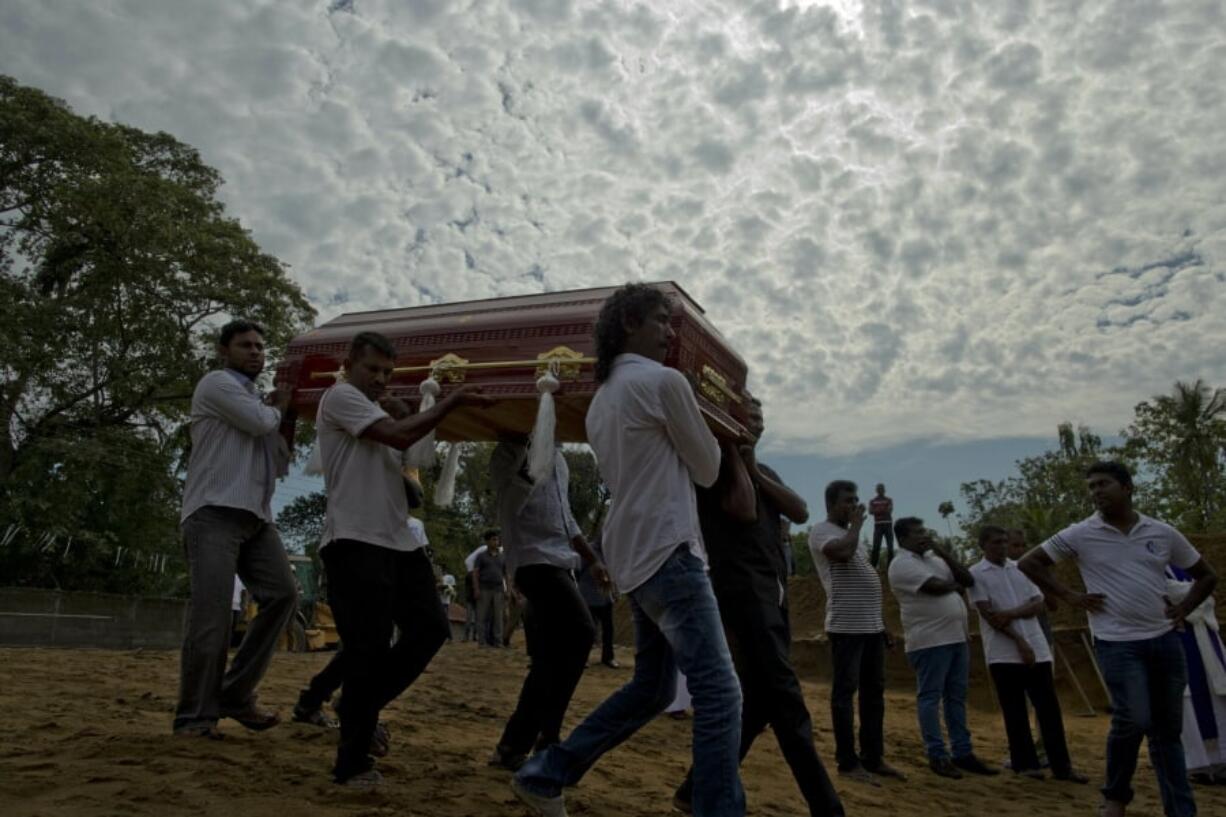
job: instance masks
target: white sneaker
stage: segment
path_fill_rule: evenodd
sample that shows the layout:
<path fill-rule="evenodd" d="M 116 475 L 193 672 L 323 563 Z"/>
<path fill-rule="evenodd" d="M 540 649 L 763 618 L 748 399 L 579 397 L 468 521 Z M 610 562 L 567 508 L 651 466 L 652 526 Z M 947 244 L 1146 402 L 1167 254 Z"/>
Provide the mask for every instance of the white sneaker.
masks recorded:
<path fill-rule="evenodd" d="M 512 791 L 521 802 L 530 809 L 536 817 L 567 817 L 563 796 L 547 797 L 538 795 L 523 788 L 516 777 L 512 777 L 511 784 Z"/>
<path fill-rule="evenodd" d="M 351 777 L 344 781 L 343 785 L 350 788 L 362 790 L 370 790 L 378 787 L 383 781 L 383 777 L 378 770 L 373 768 Z"/>

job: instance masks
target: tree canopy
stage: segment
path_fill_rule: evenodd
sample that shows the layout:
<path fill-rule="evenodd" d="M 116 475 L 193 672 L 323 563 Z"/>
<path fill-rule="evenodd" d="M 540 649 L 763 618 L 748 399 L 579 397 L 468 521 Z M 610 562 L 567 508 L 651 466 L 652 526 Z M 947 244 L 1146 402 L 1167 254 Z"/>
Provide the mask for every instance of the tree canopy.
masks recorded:
<path fill-rule="evenodd" d="M 0 75 L 0 314 L 0 532 L 9 532 L 0 554 L 0 583 L 56 584 L 130 591 L 140 587 L 121 568 L 141 563 L 156 588 L 167 584 L 166 555 L 177 557 L 178 468 L 185 449 L 184 423 L 193 386 L 211 365 L 216 330 L 222 321 L 239 315 L 262 323 L 273 351 L 312 322 L 314 311 L 281 262 L 261 250 L 216 197 L 222 179 L 192 148 L 166 133 L 151 133 L 74 114 L 64 103 Z M 49 537 L 78 543 L 53 560 L 56 549 L 35 544 Z"/>

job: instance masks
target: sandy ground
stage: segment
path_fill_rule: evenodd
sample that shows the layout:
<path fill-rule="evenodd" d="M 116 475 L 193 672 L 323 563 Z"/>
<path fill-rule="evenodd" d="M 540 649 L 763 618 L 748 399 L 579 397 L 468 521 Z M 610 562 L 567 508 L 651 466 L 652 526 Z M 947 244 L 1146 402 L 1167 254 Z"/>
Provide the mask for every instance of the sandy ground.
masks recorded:
<path fill-rule="evenodd" d="M 387 779 L 380 791 L 361 793 L 335 786 L 327 779 L 336 733 L 289 723 L 263 734 L 249 733 L 233 722 L 222 722 L 227 739 L 219 742 L 174 738 L 169 730 L 177 677 L 177 654 L 168 652 L 2 649 L 0 657 L 0 815 L 233 815 L 435 815 L 447 817 L 525 814 L 509 792 L 507 775 L 484 765 L 518 691 L 527 660 L 519 650 L 483 650 L 459 643 L 446 646 L 424 677 L 385 714 L 393 730 L 393 754 L 379 765 Z M 876 789 L 836 779 L 850 815 L 985 815 L 1019 817 L 1094 814 L 1098 797 L 1095 787 L 1005 777 L 949 781 L 933 776 L 923 763 L 912 698 L 903 690 L 889 693 L 886 740 L 890 759 L 911 778 Z M 687 767 L 690 722 L 661 718 L 605 758 L 567 798 L 574 815 L 668 815 L 671 792 Z M 743 767 L 750 815 L 803 815 L 807 812 L 771 735 L 762 736 Z M 262 701 L 287 713 L 301 684 L 327 660 L 327 654 L 278 654 L 263 688 Z M 1073 755 L 1088 775 L 1100 777 L 1107 718 L 1066 717 Z M 628 667 L 617 671 L 596 666 L 584 677 L 571 710 L 573 723 L 629 676 Z M 998 714 L 976 709 L 970 718 L 979 754 L 998 763 L 1007 751 Z M 805 682 L 819 748 L 829 763 L 833 752 L 826 686 Z M 1161 815 L 1151 769 L 1143 757 L 1133 815 Z M 1226 788 L 1197 790 L 1202 815 L 1226 814 Z"/>

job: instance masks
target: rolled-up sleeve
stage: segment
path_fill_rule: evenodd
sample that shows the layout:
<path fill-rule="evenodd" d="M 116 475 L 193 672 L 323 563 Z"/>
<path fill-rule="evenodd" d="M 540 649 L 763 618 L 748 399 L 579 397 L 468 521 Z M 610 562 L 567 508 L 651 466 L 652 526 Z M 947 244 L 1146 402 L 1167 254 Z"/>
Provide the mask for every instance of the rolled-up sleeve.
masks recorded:
<path fill-rule="evenodd" d="M 694 483 L 706 488 L 712 486 L 718 477 L 721 455 L 719 444 L 714 435 L 707 426 L 689 384 L 678 370 L 665 368 L 661 379 L 660 402 L 664 417 L 666 432 L 687 468 Z"/>

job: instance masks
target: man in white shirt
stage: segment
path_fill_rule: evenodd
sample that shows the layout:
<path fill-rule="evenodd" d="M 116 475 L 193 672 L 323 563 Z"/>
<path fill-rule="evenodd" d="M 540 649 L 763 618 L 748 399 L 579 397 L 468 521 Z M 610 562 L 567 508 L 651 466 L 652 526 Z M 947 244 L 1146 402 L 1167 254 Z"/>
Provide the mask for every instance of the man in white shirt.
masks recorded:
<path fill-rule="evenodd" d="M 273 521 L 270 502 L 275 483 L 286 462 L 284 443 L 277 433 L 290 399 L 288 393 L 274 392 L 263 400 L 254 385 L 265 364 L 264 331 L 258 324 L 236 319 L 222 328 L 217 349 L 223 368 L 206 374 L 198 383 L 191 402 L 191 452 L 184 492 L 181 520 L 191 591 L 182 650 L 180 685 L 173 730 L 176 735 L 219 738 L 218 718 L 228 716 L 252 730 L 263 730 L 279 724 L 280 716 L 257 705 L 255 691 L 269 664 L 279 638 L 295 608 L 297 595 L 289 562 Z M 231 629 L 231 602 L 236 574 L 260 606 L 227 671 L 226 665 Z"/>
<path fill-rule="evenodd" d="M 1054 685 L 1052 651 L 1037 618 L 1045 608 L 1043 593 L 1007 557 L 1010 534 L 1002 527 L 986 526 L 979 531 L 979 543 L 984 558 L 969 569 L 975 583 L 967 593 L 980 615 L 980 629 L 987 664 L 994 683 L 1008 738 L 1012 771 L 1040 781 L 1044 778 L 1029 722 L 1027 696 L 1033 702 L 1053 778 L 1087 784 L 1088 778 L 1074 771 L 1070 760 L 1059 702 Z"/>
<path fill-rule="evenodd" d="M 497 498 L 501 540 L 505 544 L 506 574 L 525 599 L 525 636 L 531 664 L 515 706 L 489 764 L 516 771 L 530 752 L 558 743 L 564 715 L 585 668 L 594 637 L 594 623 L 572 573 L 586 562 L 602 587 L 608 589 L 608 573 L 589 546 L 571 512 L 568 495 L 569 469 L 561 450 L 555 447 L 553 468 L 548 475 L 535 482 L 528 472 L 528 447 L 523 440 L 504 440 L 496 447 L 490 462 L 491 484 Z"/>
<path fill-rule="evenodd" d="M 746 806 L 738 772 L 741 713 L 741 694 L 706 568 L 693 484 L 709 487 L 717 478 L 721 461 L 719 444 L 707 427 L 687 379 L 678 371 L 662 365 L 674 336 L 667 298 L 651 286 L 631 284 L 616 291 L 603 305 L 595 330 L 597 357 L 596 378 L 601 384 L 587 414 L 586 431 L 612 499 L 602 538 L 605 561 L 617 589 L 629 598 L 636 629 L 636 665 L 633 679 L 596 709 L 565 741 L 530 758 L 513 779 L 513 790 L 537 815 L 565 816 L 562 788 L 577 783 L 598 759 L 664 710 L 674 698 L 677 668 L 687 677 L 693 701 L 693 813 L 702 817 L 741 817 Z"/>
<path fill-rule="evenodd" d="M 885 677 L 884 652 L 893 643 L 883 624 L 881 581 L 860 540 L 866 510 L 859 500 L 857 486 L 851 481 L 835 480 L 825 488 L 827 519 L 811 527 L 808 546 L 827 598 L 825 628 L 831 647 L 833 674 L 831 708 L 839 773 L 878 786 L 872 775 L 904 779 L 902 773 L 885 763 L 883 733 Z M 854 721 L 854 697 L 859 693 L 860 753 L 856 749 Z"/>
<path fill-rule="evenodd" d="M 1186 770 L 1181 738 L 1184 689 L 1188 685 L 1185 658 L 1178 634 L 1173 630 L 1213 592 L 1217 576 L 1190 543 L 1173 527 L 1136 512 L 1132 507 L 1133 478 L 1124 464 L 1100 461 L 1087 469 L 1087 486 L 1097 513 L 1059 532 L 1024 557 L 1018 565 L 1043 591 L 1087 612 L 1100 668 L 1110 693 L 1113 711 L 1107 742 L 1103 813 L 1109 817 L 1122 817 L 1133 796 L 1132 781 L 1142 739 L 1146 738 L 1166 816 L 1191 817 L 1197 810 Z M 1178 604 L 1169 603 L 1165 571 L 1169 564 L 1185 570 L 1195 582 Z M 1054 577 L 1051 566 L 1064 559 L 1075 559 L 1087 592 L 1076 593 Z"/>
<path fill-rule="evenodd" d="M 338 709 L 341 733 L 333 775 L 337 782 L 359 787 L 374 786 L 381 780 L 369 752 L 381 709 L 416 680 L 446 639 L 449 627 L 436 596 L 433 568 L 422 544 L 410 532 L 402 453 L 461 405 L 487 405 L 489 401 L 469 386 L 458 387 L 427 411 L 413 414 L 402 401 L 387 398 L 386 388 L 394 367 L 394 348 L 384 336 L 365 331 L 354 338 L 344 366 L 348 379 L 329 388 L 320 401 L 317 426 L 327 497 L 327 509 L 320 553 L 327 572 L 329 599 L 344 648 L 344 690 Z M 394 626 L 399 628 L 400 637 L 390 646 Z"/>
<path fill-rule="evenodd" d="M 985 764 L 974 755 L 966 717 L 966 702 L 969 674 L 967 611 L 962 598 L 962 591 L 975 583 L 968 570 L 939 545 L 920 519 L 907 517 L 897 520 L 894 528 L 900 551 L 888 568 L 889 584 L 900 605 L 907 659 L 917 674 L 917 715 L 931 769 L 940 776 L 959 779 L 962 771 L 984 775 L 995 775 L 1000 771 Z M 950 743 L 947 751 L 941 729 L 940 713 L 943 704 Z"/>

